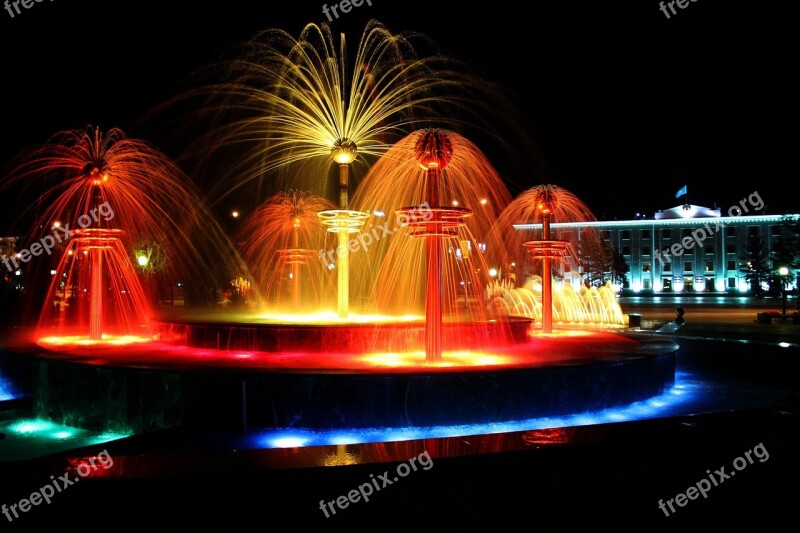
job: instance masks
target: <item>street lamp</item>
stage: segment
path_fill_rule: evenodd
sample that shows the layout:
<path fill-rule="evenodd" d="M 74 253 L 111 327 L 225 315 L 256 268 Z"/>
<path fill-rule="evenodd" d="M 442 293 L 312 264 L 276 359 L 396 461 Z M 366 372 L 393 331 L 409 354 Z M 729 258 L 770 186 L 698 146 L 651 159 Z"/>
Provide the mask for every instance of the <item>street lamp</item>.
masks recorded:
<path fill-rule="evenodd" d="M 786 291 L 787 277 L 789 273 L 789 269 L 785 266 L 779 268 L 779 273 L 781 277 L 782 301 L 782 315 L 785 319 L 786 315 L 787 297 Z"/>

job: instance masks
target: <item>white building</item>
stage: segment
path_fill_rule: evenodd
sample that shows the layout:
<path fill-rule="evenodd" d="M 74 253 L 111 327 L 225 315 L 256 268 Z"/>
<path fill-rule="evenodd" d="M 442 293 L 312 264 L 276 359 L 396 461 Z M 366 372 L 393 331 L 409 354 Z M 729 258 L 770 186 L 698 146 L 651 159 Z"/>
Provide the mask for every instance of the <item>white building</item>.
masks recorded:
<path fill-rule="evenodd" d="M 740 267 L 740 257 L 746 256 L 748 237 L 758 235 L 769 253 L 782 228 L 781 223 L 787 219 L 799 221 L 800 215 L 749 215 L 741 212 L 754 211 L 743 201 L 740 206 L 734 206 L 723 216 L 721 210 L 688 204 L 657 212 L 654 218 L 640 218 L 633 220 L 597 221 L 577 223 L 555 223 L 550 226 L 556 232 L 577 232 L 579 240 L 583 228 L 590 227 L 610 242 L 611 246 L 620 252 L 630 267 L 625 288 L 634 293 L 740 293 L 749 291 L 750 287 Z M 515 229 L 523 231 L 539 231 L 542 224 L 516 224 Z M 796 271 L 791 278 L 796 280 Z"/>

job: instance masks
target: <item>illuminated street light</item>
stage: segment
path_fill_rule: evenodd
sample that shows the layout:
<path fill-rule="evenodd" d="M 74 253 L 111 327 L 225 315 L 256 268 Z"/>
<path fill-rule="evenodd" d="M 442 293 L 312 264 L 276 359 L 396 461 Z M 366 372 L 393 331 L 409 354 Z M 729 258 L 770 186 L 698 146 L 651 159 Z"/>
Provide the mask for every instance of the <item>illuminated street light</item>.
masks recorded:
<path fill-rule="evenodd" d="M 789 273 L 789 269 L 785 266 L 779 268 L 779 273 L 781 277 L 782 303 L 782 314 L 784 318 L 786 317 L 787 297 L 786 289 L 787 283 L 787 277 Z"/>
<path fill-rule="evenodd" d="M 149 258 L 145 255 L 140 255 L 137 257 L 137 261 L 140 267 L 145 267 L 147 266 L 149 262 Z"/>

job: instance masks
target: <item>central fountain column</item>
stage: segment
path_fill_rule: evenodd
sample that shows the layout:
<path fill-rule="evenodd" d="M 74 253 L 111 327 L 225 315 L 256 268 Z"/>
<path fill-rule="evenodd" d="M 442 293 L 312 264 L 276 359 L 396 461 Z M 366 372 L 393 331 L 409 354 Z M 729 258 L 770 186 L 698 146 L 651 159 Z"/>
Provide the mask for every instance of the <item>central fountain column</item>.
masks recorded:
<path fill-rule="evenodd" d="M 323 225 L 327 227 L 327 231 L 337 234 L 337 257 L 336 261 L 337 275 L 337 308 L 339 317 L 346 318 L 349 314 L 349 235 L 359 233 L 369 215 L 361 212 L 348 210 L 349 164 L 354 161 L 357 153 L 357 145 L 352 141 L 344 138 L 336 141 L 331 149 L 331 153 L 334 159 L 339 165 L 339 210 L 331 210 L 318 213 Z"/>
<path fill-rule="evenodd" d="M 291 266 L 292 274 L 291 297 L 292 305 L 295 310 L 297 310 L 300 304 L 300 262 L 294 261 Z M 299 218 L 295 218 L 293 225 L 292 242 L 292 249 L 299 250 L 299 236 L 300 222 Z"/>
<path fill-rule="evenodd" d="M 349 313 L 349 250 L 347 249 L 350 232 L 345 231 L 341 231 L 337 233 L 337 286 L 338 296 L 337 300 L 338 308 L 338 315 L 341 317 L 347 317 Z M 348 195 L 349 177 L 349 163 L 344 162 L 340 162 L 339 169 L 340 199 L 340 209 L 347 210 L 349 203 Z"/>

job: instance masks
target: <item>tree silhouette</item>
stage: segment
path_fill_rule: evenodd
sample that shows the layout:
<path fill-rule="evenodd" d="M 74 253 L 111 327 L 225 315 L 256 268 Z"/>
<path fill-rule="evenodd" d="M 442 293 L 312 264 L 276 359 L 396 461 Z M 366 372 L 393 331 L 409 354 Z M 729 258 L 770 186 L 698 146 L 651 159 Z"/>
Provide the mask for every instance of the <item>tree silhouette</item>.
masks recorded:
<path fill-rule="evenodd" d="M 740 256 L 740 271 L 745 274 L 745 278 L 750 284 L 751 291 L 757 296 L 763 296 L 765 292 L 762 286 L 762 282 L 767 282 L 770 278 L 771 270 L 769 266 L 769 254 L 761 239 L 760 235 L 755 234 L 748 236 L 744 255 Z"/>

